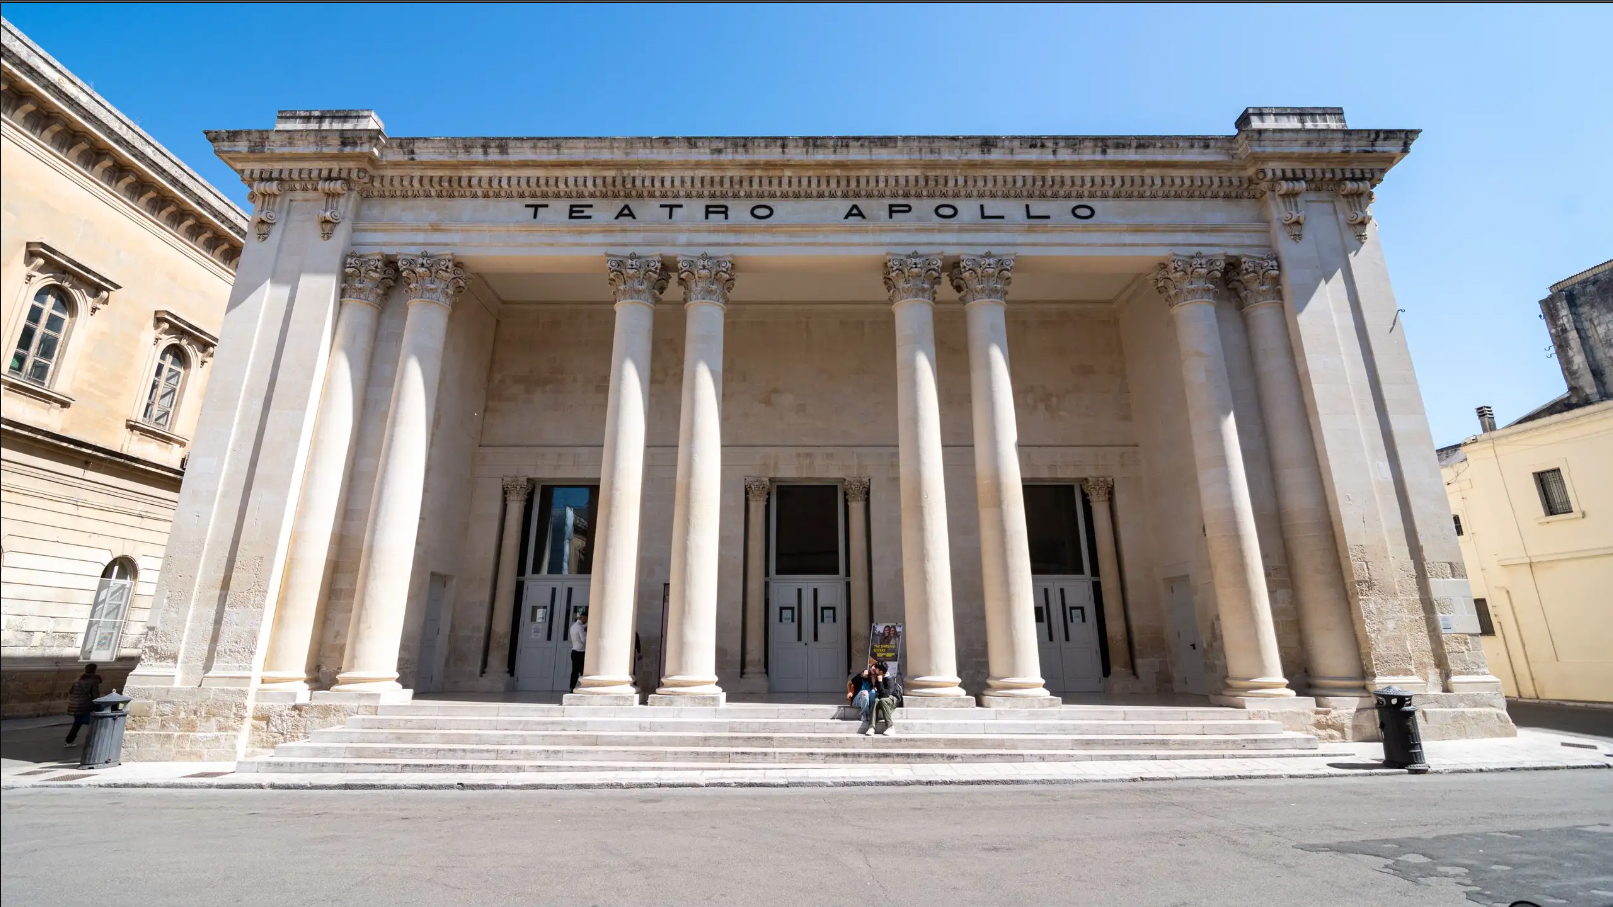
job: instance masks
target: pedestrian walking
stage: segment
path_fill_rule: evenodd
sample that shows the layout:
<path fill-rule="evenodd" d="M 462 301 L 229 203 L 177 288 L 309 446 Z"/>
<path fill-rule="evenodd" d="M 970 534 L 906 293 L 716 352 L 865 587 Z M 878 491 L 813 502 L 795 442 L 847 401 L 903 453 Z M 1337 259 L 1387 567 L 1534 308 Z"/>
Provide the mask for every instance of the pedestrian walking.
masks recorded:
<path fill-rule="evenodd" d="M 568 690 L 575 691 L 584 669 L 584 662 L 586 647 L 588 614 L 586 610 L 581 610 L 569 629 L 569 638 L 571 645 L 571 654 L 572 666 Z"/>
<path fill-rule="evenodd" d="M 94 700 L 99 698 L 102 679 L 98 673 L 98 665 L 91 663 L 85 666 L 83 674 L 69 688 L 67 712 L 74 720 L 64 742 L 64 747 L 73 747 L 80 728 L 88 723 L 95 708 Z"/>

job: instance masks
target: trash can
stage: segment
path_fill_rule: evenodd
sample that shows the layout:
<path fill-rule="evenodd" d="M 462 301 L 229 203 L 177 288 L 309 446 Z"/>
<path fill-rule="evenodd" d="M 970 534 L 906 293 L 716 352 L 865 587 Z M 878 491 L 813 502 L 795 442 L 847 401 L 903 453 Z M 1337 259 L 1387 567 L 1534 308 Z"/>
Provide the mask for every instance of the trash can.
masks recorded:
<path fill-rule="evenodd" d="M 98 769 L 118 766 L 121 760 L 121 746 L 128 714 L 126 707 L 132 698 L 115 691 L 94 701 L 96 709 L 90 716 L 90 728 L 80 765 L 80 769 Z"/>
<path fill-rule="evenodd" d="M 1378 720 L 1384 751 L 1383 763 L 1389 767 L 1404 768 L 1413 773 L 1426 773 L 1429 768 L 1425 760 L 1412 693 L 1395 687 L 1374 690 Z"/>

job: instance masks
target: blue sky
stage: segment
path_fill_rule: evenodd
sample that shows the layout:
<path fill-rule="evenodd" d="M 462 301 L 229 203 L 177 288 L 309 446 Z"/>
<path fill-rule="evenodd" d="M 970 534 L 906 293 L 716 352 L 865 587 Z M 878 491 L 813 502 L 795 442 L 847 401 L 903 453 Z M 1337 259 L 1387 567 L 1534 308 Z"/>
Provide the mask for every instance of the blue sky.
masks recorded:
<path fill-rule="evenodd" d="M 1473 407 L 1490 403 L 1506 422 L 1564 389 L 1536 303 L 1551 283 L 1613 257 L 1613 50 L 1613 6 L 624 6 L 118 6 L 6 3 L 5 16 L 215 185 L 244 204 L 245 189 L 212 154 L 202 129 L 269 127 L 280 108 L 375 108 L 393 135 L 1050 134 L 1228 134 L 1244 106 L 1343 106 L 1353 128 L 1421 128 L 1423 137 L 1379 189 L 1376 213 L 1437 443 L 1452 443 L 1477 430 Z"/>

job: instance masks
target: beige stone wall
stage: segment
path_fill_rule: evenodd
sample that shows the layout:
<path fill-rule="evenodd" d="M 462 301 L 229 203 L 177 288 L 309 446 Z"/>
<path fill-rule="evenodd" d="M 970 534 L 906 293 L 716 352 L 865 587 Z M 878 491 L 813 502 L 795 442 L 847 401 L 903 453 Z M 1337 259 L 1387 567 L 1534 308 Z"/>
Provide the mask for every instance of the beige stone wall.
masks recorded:
<path fill-rule="evenodd" d="M 209 374 L 204 362 L 192 361 L 182 390 L 180 409 L 166 432 L 143 432 L 129 426 L 140 417 L 159 346 L 155 312 L 168 310 L 206 332 L 218 332 L 232 271 L 201 252 L 7 118 L 0 136 L 0 340 L 9 362 L 30 301 L 44 279 L 27 280 L 27 243 L 42 242 L 120 286 L 94 314 L 82 305 L 76 312 L 49 389 L 58 397 L 50 401 L 6 387 L 2 397 L 5 418 L 50 433 L 43 439 L 8 430 L 0 454 L 0 529 L 4 553 L 0 657 L 4 659 L 3 714 L 7 717 L 58 712 L 65 706 L 65 689 L 79 670 L 79 650 L 101 572 L 114 557 L 134 558 L 139 572 L 115 664 L 102 675 L 117 687 L 138 655 L 179 488 L 179 479 Z"/>
<path fill-rule="evenodd" d="M 1606 465 L 1613 461 L 1613 403 L 1604 403 L 1483 434 L 1461 445 L 1466 458 L 1442 469 L 1451 509 L 1463 522 L 1462 551 L 1475 596 L 1486 599 L 1496 634 L 1482 639 L 1484 653 L 1509 697 L 1613 702 L 1613 568 L 1613 482 Z M 1575 510 L 1567 515 L 1546 516 L 1534 483 L 1533 473 L 1550 468 L 1562 469 Z"/>

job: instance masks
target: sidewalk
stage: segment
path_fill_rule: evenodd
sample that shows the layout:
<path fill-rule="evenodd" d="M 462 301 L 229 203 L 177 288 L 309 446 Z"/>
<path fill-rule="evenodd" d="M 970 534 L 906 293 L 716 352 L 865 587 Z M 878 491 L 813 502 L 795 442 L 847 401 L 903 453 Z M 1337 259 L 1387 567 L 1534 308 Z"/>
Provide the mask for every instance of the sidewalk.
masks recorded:
<path fill-rule="evenodd" d="M 1326 743 L 1314 757 L 1244 758 L 1055 763 L 951 764 L 673 770 L 435 774 L 419 773 L 235 774 L 233 763 L 130 763 L 99 771 L 78 770 L 75 762 L 49 761 L 78 753 L 60 749 L 59 728 L 6 728 L 2 789 L 66 787 L 229 789 L 614 789 L 666 787 L 806 787 L 1017 784 L 1278 778 L 1329 778 L 1406 773 L 1381 766 L 1381 743 Z M 1613 741 L 1524 728 L 1516 738 L 1432 742 L 1424 745 L 1432 773 L 1613 768 Z M 18 737 L 47 732 L 57 748 L 51 756 L 33 762 L 12 755 L 24 750 Z"/>

